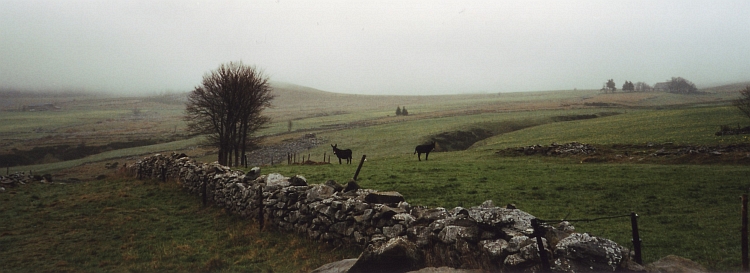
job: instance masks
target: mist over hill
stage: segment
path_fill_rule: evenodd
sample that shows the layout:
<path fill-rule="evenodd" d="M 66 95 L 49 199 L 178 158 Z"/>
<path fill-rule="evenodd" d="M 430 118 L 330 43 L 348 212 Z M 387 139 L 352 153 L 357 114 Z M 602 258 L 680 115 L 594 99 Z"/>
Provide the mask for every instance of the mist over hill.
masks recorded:
<path fill-rule="evenodd" d="M 449 105 L 456 101 L 474 100 L 478 106 L 500 99 L 513 101 L 527 100 L 531 97 L 542 97 L 561 92 L 590 92 L 585 95 L 580 95 L 582 99 L 588 99 L 599 91 L 595 90 L 577 90 L 537 91 L 502 93 L 484 93 L 441 95 L 366 95 L 331 92 L 310 87 L 282 81 L 271 81 L 272 92 L 275 96 L 271 108 L 266 111 L 277 118 L 292 119 L 314 116 L 348 113 L 368 110 L 395 111 L 396 107 L 405 107 L 409 108 L 420 105 Z M 36 90 L 5 87 L 0 87 L 0 110 L 19 110 L 24 106 L 42 104 L 62 104 L 78 100 L 125 98 L 170 104 L 184 104 L 189 91 L 163 91 L 146 94 L 134 92 L 128 93 L 119 93 L 97 92 L 80 89 L 45 90 Z M 706 86 L 698 89 L 704 93 L 720 96 L 719 100 L 727 100 L 737 96 L 737 92 L 750 85 L 750 80 Z M 630 97 L 635 96 L 648 97 L 663 96 L 656 92 L 647 92 L 625 93 L 619 90 L 614 94 L 605 100 L 617 97 Z M 683 100 L 687 103 L 698 100 L 694 97 L 678 97 L 677 100 Z M 675 103 L 674 98 L 671 103 Z"/>

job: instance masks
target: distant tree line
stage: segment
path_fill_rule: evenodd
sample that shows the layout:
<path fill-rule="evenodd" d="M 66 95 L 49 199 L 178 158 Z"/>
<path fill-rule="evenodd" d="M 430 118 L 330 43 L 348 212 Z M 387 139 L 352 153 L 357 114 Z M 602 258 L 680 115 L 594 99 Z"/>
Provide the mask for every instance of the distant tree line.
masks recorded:
<path fill-rule="evenodd" d="M 691 94 L 698 93 L 698 89 L 692 82 L 680 77 L 673 77 L 668 81 L 655 84 L 653 87 L 644 82 L 638 82 L 634 83 L 626 80 L 622 86 L 622 92 L 641 92 L 658 91 L 682 94 Z M 607 93 L 613 93 L 617 91 L 617 85 L 613 79 L 608 79 L 603 85 L 601 91 Z"/>

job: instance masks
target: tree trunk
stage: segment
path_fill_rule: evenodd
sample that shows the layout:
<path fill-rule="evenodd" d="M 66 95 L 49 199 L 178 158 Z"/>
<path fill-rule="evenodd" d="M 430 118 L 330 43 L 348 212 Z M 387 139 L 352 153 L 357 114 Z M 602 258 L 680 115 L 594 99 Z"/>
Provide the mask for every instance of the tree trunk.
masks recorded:
<path fill-rule="evenodd" d="M 221 143 L 219 145 L 218 159 L 217 160 L 220 165 L 225 165 L 226 163 L 226 155 L 225 157 L 226 152 L 224 150 L 224 145 L 225 144 Z"/>
<path fill-rule="evenodd" d="M 242 118 L 242 122 L 240 125 L 240 133 L 241 137 L 240 144 L 240 148 L 242 161 L 240 165 L 244 165 L 243 166 L 247 164 L 247 159 L 245 156 L 246 152 L 247 140 L 247 133 L 248 119 L 245 117 Z"/>

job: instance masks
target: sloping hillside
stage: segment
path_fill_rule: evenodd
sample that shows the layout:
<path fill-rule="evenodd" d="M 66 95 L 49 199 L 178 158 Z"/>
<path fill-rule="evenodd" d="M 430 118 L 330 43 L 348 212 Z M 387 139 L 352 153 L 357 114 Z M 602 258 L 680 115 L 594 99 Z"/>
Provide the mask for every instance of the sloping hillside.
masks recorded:
<path fill-rule="evenodd" d="M 743 89 L 750 85 L 750 81 L 744 81 L 746 82 L 741 82 L 722 85 L 711 87 L 705 88 L 701 90 L 703 91 L 713 93 L 737 93 L 738 91 Z"/>
<path fill-rule="evenodd" d="M 380 111 L 391 112 L 394 116 L 397 107 L 407 107 L 412 114 L 415 110 L 428 105 L 432 108 L 439 108 L 443 110 L 458 107 L 449 105 L 464 104 L 459 107 L 465 108 L 467 102 L 488 103 L 498 98 L 497 94 L 442 95 L 425 96 L 365 95 L 334 93 L 292 84 L 272 82 L 273 94 L 277 96 L 272 102 L 273 107 L 266 112 L 276 120 L 289 120 L 329 115 L 369 111 Z"/>

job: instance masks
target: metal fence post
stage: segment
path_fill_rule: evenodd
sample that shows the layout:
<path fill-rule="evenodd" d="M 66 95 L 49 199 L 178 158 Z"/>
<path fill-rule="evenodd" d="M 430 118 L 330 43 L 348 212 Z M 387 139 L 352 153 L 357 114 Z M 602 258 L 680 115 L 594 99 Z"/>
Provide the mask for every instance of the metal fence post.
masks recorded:
<path fill-rule="evenodd" d="M 633 239 L 632 239 L 635 255 L 634 260 L 635 258 L 636 263 L 643 264 L 642 260 L 641 245 L 641 240 L 639 236 L 639 234 L 637 220 L 638 215 L 634 212 L 631 212 L 630 217 L 631 217 L 632 233 Z"/>

